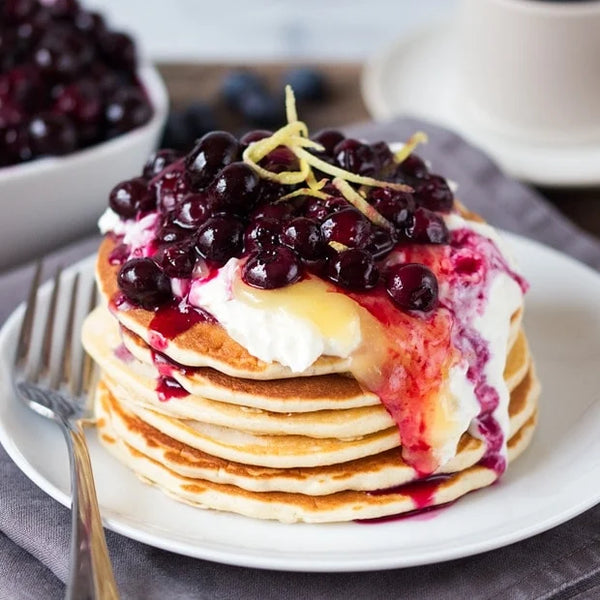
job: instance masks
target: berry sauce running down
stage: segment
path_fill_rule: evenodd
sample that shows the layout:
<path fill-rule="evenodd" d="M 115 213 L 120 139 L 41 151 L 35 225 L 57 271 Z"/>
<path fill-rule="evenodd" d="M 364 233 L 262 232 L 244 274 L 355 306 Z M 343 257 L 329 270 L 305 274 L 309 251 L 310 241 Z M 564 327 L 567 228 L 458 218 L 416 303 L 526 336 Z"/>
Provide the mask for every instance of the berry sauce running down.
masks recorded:
<path fill-rule="evenodd" d="M 487 450 L 481 464 L 494 469 L 499 475 L 506 469 L 506 463 L 503 453 L 505 441 L 502 429 L 494 416 L 494 411 L 498 408 L 499 400 L 498 390 L 488 383 L 486 373 L 486 367 L 490 359 L 489 343 L 481 336 L 474 324 L 474 317 L 482 315 L 487 305 L 489 289 L 493 279 L 499 273 L 504 273 L 516 282 L 524 293 L 527 289 L 527 283 L 510 268 L 494 242 L 468 229 L 459 229 L 452 232 L 449 245 L 438 247 L 410 246 L 402 250 L 404 260 L 423 264 L 430 268 L 440 283 L 447 291 L 440 300 L 440 309 L 448 311 L 453 323 L 451 334 L 452 345 L 468 363 L 467 378 L 473 383 L 476 397 L 480 405 L 480 412 L 476 419 L 478 431 L 486 443 Z"/>
<path fill-rule="evenodd" d="M 169 377 L 159 376 L 157 383 L 156 391 L 160 401 L 163 402 L 176 398 L 182 398 L 189 395 L 187 391 L 173 378 Z"/>
<path fill-rule="evenodd" d="M 432 452 L 434 429 L 443 425 L 440 410 L 440 392 L 449 368 L 459 359 L 451 344 L 451 332 L 453 321 L 446 310 L 438 310 L 428 314 L 411 314 L 396 309 L 383 289 L 378 289 L 368 294 L 351 294 L 352 298 L 372 315 L 380 325 L 384 338 L 380 343 L 386 350 L 375 373 L 363 368 L 359 361 L 357 367 L 351 367 L 352 374 L 364 385 L 379 396 L 380 400 L 397 424 L 402 442 L 403 457 L 422 477 L 431 473 L 439 466 L 439 458 Z M 369 346 L 375 341 L 368 339 Z"/>
<path fill-rule="evenodd" d="M 168 342 L 189 329 L 194 325 L 198 323 L 214 323 L 215 321 L 211 315 L 202 310 L 180 302 L 178 303 L 173 302 L 158 308 L 155 312 L 149 326 L 149 330 L 154 337 L 154 342 L 151 342 L 151 346 L 158 350 L 165 349 Z"/>
<path fill-rule="evenodd" d="M 418 480 L 389 488 L 368 492 L 369 495 L 378 496 L 393 494 L 399 494 L 409 496 L 415 505 L 415 509 L 423 509 L 429 506 L 433 500 L 436 493 L 441 485 L 450 479 L 451 475 L 434 475 Z"/>
<path fill-rule="evenodd" d="M 284 307 L 295 316 L 306 317 L 321 334 L 335 332 L 337 347 L 348 347 L 348 316 L 360 322 L 358 346 L 338 356 L 349 359 L 349 370 L 362 385 L 377 394 L 399 428 L 405 461 L 424 479 L 455 451 L 457 442 L 474 415 L 469 431 L 485 440 L 487 451 L 482 463 L 501 473 L 505 467 L 504 424 L 496 418 L 502 398 L 486 374 L 494 353 L 505 358 L 506 347 L 493 351 L 476 324 L 489 303 L 490 290 L 497 276 L 508 276 L 525 290 L 526 284 L 512 271 L 493 240 L 467 225 L 452 230 L 451 223 L 461 219 L 449 184 L 412 151 L 425 134 L 416 135 L 395 155 L 385 143 L 367 144 L 328 129 L 309 139 L 305 124 L 297 120 L 293 97 L 288 89 L 288 124 L 277 132 L 255 131 L 238 140 L 227 132 L 211 132 L 202 137 L 186 157 L 165 149 L 151 157 L 141 176 L 116 185 L 111 194 L 110 209 L 101 220 L 101 229 L 112 236 L 114 248 L 110 261 L 118 275 L 120 294 L 110 305 L 116 311 L 138 307 L 154 312 L 149 326 L 154 362 L 161 376 L 159 387 L 164 399 L 181 393 L 171 378 L 175 366 L 158 358 L 172 340 L 199 322 L 218 323 L 208 312 L 218 312 L 220 304 L 206 310 L 197 289 L 222 280 L 226 290 L 220 305 L 234 299 L 268 312 Z M 450 389 L 450 373 L 458 369 L 473 391 L 469 392 L 478 404 L 461 413 L 468 423 L 454 419 L 457 400 Z M 419 488 L 408 488 L 418 509 L 432 501 L 433 479 Z M 507 330 L 510 313 L 501 327 Z M 350 307 L 332 297 L 343 297 Z"/>

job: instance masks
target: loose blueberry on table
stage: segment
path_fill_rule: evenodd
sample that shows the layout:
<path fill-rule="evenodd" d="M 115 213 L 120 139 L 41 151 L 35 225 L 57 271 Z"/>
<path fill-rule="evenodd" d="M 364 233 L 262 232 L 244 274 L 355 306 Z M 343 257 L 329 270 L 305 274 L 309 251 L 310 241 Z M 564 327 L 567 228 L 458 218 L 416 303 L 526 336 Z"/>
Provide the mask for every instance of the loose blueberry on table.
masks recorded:
<path fill-rule="evenodd" d="M 122 134 L 146 123 L 152 117 L 152 109 L 146 93 L 136 76 L 136 58 L 134 42 L 127 34 L 110 30 L 99 13 L 83 9 L 76 0 L 4 0 L 0 5 L 0 166 L 8 166 L 44 156 L 63 155 Z"/>
<path fill-rule="evenodd" d="M 347 137 L 335 130 L 322 130 L 309 139 L 305 125 L 296 119 L 292 94 L 288 91 L 288 124 L 276 132 L 258 130 L 247 133 L 239 140 L 225 131 L 211 131 L 199 139 L 187 156 L 166 148 L 152 155 L 140 176 L 118 184 L 110 194 L 110 207 L 124 221 L 140 221 L 148 216 L 157 216 L 151 249 L 143 258 L 120 252 L 122 263 L 118 281 L 122 292 L 133 303 L 151 310 L 171 301 L 171 278 L 187 279 L 219 269 L 232 258 L 241 259 L 241 278 L 247 285 L 261 289 L 283 288 L 307 277 L 321 277 L 350 294 L 373 294 L 380 290 L 397 309 L 426 313 L 437 307 L 439 286 L 434 273 L 423 264 L 398 261 L 404 247 L 447 245 L 450 235 L 441 214 L 452 211 L 454 198 L 445 179 L 429 172 L 425 163 L 412 152 L 417 142 L 411 141 L 396 155 L 384 143 L 370 144 Z M 234 103 L 236 90 L 233 83 L 228 98 Z M 121 249 L 123 240 L 117 237 L 114 244 Z"/>

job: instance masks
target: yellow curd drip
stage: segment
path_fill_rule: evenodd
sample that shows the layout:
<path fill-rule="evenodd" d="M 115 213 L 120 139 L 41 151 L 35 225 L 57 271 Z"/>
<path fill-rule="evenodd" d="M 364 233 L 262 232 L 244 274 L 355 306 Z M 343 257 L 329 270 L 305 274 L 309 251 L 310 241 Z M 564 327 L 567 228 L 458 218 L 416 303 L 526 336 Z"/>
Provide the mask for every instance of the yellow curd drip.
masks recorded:
<path fill-rule="evenodd" d="M 448 388 L 448 371 L 456 361 L 457 356 L 450 343 L 451 320 L 446 311 L 436 311 L 435 316 L 425 319 L 409 315 L 393 307 L 386 296 L 378 293 L 356 294 L 342 293 L 334 286 L 314 276 L 286 287 L 272 290 L 261 290 L 249 286 L 237 279 L 232 289 L 236 299 L 253 306 L 272 311 L 285 311 L 294 316 L 310 322 L 323 336 L 354 348 L 350 355 L 350 372 L 365 388 L 377 394 L 398 426 L 403 445 L 404 458 L 421 474 L 431 473 L 439 467 L 439 453 L 435 450 L 446 445 L 449 439 L 456 439 L 455 400 Z"/>
<path fill-rule="evenodd" d="M 257 289 L 247 285 L 239 277 L 234 284 L 233 292 L 237 300 L 259 308 L 271 311 L 282 311 L 311 323 L 324 338 L 336 340 L 340 347 L 352 347 L 357 345 L 360 334 L 360 307 L 348 296 L 338 293 L 336 289 L 322 280 L 315 278 L 308 278 L 286 287 L 270 290 Z"/>

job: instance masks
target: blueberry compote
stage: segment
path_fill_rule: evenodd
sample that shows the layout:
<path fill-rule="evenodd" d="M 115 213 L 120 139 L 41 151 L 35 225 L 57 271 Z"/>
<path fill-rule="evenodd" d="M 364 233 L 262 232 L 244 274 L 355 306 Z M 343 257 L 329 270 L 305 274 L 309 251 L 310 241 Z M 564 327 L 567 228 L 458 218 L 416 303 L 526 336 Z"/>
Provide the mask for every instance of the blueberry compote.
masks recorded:
<path fill-rule="evenodd" d="M 441 176 L 430 173 L 426 163 L 413 152 L 395 155 L 385 143 L 368 144 L 328 129 L 309 138 L 304 124 L 295 119 L 295 108 L 288 107 L 288 125 L 273 133 L 262 130 L 248 133 L 240 140 L 221 130 L 202 136 L 186 157 L 164 149 L 152 157 L 140 177 L 118 184 L 111 194 L 113 247 L 113 267 L 128 304 L 154 312 L 150 327 L 154 350 L 166 350 L 169 341 L 200 322 L 215 322 L 211 316 L 190 306 L 190 290 L 218 276 L 225 265 L 234 265 L 238 280 L 228 292 L 233 298 L 237 284 L 252 295 L 297 285 L 348 296 L 360 315 L 362 342 L 350 357 L 350 371 L 360 383 L 377 394 L 398 426 L 404 457 L 419 477 L 428 477 L 448 458 L 448 448 L 438 440 L 446 434 L 451 456 L 469 421 L 459 432 L 443 433 L 457 427 L 440 399 L 446 395 L 451 370 L 461 367 L 481 408 L 470 430 L 488 442 L 484 464 L 500 472 L 504 469 L 505 424 L 496 419 L 502 399 L 487 374 L 492 349 L 475 324 L 484 312 L 493 281 L 500 274 L 520 283 L 490 238 L 467 227 L 456 209 L 450 185 Z M 509 314 L 502 326 L 508 329 Z"/>
<path fill-rule="evenodd" d="M 150 119 L 153 109 L 136 75 L 136 57 L 134 43 L 128 35 L 109 30 L 100 14 L 83 9 L 76 0 L 7 0 L 0 3 L 0 166 L 10 165 L 49 155 L 62 155 L 116 136 L 142 125 Z"/>

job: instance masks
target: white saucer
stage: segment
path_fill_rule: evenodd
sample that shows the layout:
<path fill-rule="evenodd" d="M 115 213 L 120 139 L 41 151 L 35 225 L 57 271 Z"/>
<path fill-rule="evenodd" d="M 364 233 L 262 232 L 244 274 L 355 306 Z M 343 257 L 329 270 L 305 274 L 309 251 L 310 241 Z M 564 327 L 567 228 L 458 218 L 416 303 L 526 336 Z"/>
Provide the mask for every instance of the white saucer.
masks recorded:
<path fill-rule="evenodd" d="M 398 41 L 374 57 L 366 64 L 362 78 L 362 95 L 368 110 L 375 119 L 384 120 L 400 115 L 422 118 L 452 129 L 486 151 L 511 175 L 534 184 L 559 187 L 576 187 L 600 185 L 600 142 L 575 145 L 524 142 L 511 136 L 509 132 L 487 130 L 478 123 L 476 115 L 469 114 L 468 103 L 460 98 L 456 65 L 457 48 L 453 28 L 447 23 L 440 23 Z"/>

